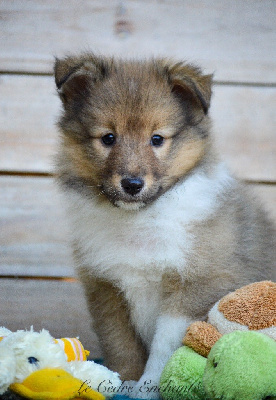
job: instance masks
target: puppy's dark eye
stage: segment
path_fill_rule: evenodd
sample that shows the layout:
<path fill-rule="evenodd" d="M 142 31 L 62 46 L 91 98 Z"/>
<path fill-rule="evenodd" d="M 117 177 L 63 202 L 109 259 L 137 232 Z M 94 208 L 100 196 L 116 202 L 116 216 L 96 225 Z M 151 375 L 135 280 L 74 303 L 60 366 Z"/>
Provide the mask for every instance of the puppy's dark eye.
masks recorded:
<path fill-rule="evenodd" d="M 157 147 L 162 145 L 164 141 L 164 137 L 163 137 L 159 135 L 153 135 L 151 139 L 151 145 Z"/>
<path fill-rule="evenodd" d="M 38 363 L 38 359 L 36 357 L 30 356 L 32 357 L 28 357 L 28 362 L 31 364 L 37 364 Z"/>
<path fill-rule="evenodd" d="M 111 145 L 115 144 L 116 140 L 115 135 L 111 133 L 109 133 L 105 135 L 101 138 L 103 144 L 107 146 L 113 146 Z"/>

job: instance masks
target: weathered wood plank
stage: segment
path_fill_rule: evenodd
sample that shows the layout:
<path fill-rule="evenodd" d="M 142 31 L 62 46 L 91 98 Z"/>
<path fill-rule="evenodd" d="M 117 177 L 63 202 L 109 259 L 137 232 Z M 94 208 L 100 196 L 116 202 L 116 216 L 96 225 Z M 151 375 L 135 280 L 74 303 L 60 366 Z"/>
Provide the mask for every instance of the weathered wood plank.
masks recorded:
<path fill-rule="evenodd" d="M 0 279 L 0 326 L 4 326 L 13 331 L 25 329 L 29 329 L 32 325 L 35 331 L 39 331 L 43 328 L 49 330 L 50 334 L 55 338 L 66 337 L 74 337 L 78 336 L 87 350 L 90 350 L 90 358 L 97 358 L 101 356 L 98 340 L 94 332 L 91 327 L 91 321 L 80 283 L 76 282 L 41 280 L 13 279 Z"/>
<path fill-rule="evenodd" d="M 1 176 L 0 181 L 0 255 L 0 275 L 31 276 L 69 276 L 73 275 L 71 251 L 65 217 L 63 213 L 63 207 L 57 195 L 53 180 L 49 178 L 27 178 L 7 177 Z M 276 185 L 252 185 L 271 215 L 276 223 Z"/>
<path fill-rule="evenodd" d="M 276 104 L 276 88 L 249 88 L 225 86 L 216 86 L 214 89 L 214 95 L 211 107 L 211 115 L 213 115 L 214 125 L 214 134 L 218 150 L 224 160 L 238 177 L 242 179 L 261 181 L 275 181 L 276 175 L 276 136 L 275 132 L 276 120 L 275 104 Z"/>
<path fill-rule="evenodd" d="M 276 119 L 275 107 L 276 101 L 276 88 L 268 88 L 215 85 L 211 111 L 214 122 L 214 130 L 218 148 L 226 162 L 240 178 L 249 180 L 266 181 L 276 181 L 276 137 L 275 133 Z M 0 171 L 20 171 L 53 172 L 53 155 L 55 154 L 58 134 L 55 124 L 60 108 L 59 100 L 56 95 L 53 78 L 49 77 L 19 76 L 1 75 L 0 80 L 0 143 Z"/>
<path fill-rule="evenodd" d="M 55 90 L 53 79 L 49 77 L 28 77 L 0 75 L 0 144 L 0 169 L 7 171 L 22 171 L 47 172 L 53 170 L 53 156 L 56 145 L 58 135 L 55 126 L 55 117 L 58 113 L 59 107 L 59 100 L 55 94 Z"/>
<path fill-rule="evenodd" d="M 52 178 L 21 178 L 0 176 L 0 252 L 1 256 L 0 261 L 0 275 L 49 276 L 70 276 L 73 274 L 71 252 L 69 249 L 68 231 L 65 218 L 63 212 L 63 206 Z"/>
<path fill-rule="evenodd" d="M 0 71 L 23 71 L 48 72 L 52 70 L 52 55 L 60 56 L 69 52 L 78 52 L 89 48 L 107 54 L 135 56 L 161 55 L 191 60 L 205 66 L 209 72 L 216 71 L 216 79 L 226 81 L 264 82 L 266 83 L 275 82 L 276 59 L 275 48 L 275 21 L 276 3 L 272 0 L 234 0 L 230 2 L 226 0 L 189 0 L 185 1 L 177 0 L 128 0 L 120 1 L 98 0 L 66 1 L 42 0 L 15 1 L 3 0 L 0 5 L 0 28 L 1 32 L 0 51 Z"/>

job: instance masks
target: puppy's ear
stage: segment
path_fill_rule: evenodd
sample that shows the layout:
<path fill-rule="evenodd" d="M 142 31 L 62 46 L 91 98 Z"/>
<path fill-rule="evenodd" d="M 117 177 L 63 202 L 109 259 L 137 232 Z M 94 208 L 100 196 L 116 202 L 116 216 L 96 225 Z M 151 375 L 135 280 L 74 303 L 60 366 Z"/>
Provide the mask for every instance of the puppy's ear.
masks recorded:
<path fill-rule="evenodd" d="M 210 106 L 211 93 L 212 81 L 213 75 L 203 75 L 200 69 L 194 66 L 188 64 L 179 63 L 170 65 L 168 67 L 169 81 L 171 85 L 173 93 L 181 100 L 186 103 L 191 104 L 197 108 L 201 108 L 206 115 Z"/>
<path fill-rule="evenodd" d="M 111 63 L 106 60 L 106 59 L 94 56 L 89 54 L 78 57 L 67 57 L 63 59 L 56 59 L 54 68 L 55 80 L 59 95 L 65 105 L 72 100 L 81 98 L 86 96 L 93 84 L 105 78 L 110 70 Z"/>

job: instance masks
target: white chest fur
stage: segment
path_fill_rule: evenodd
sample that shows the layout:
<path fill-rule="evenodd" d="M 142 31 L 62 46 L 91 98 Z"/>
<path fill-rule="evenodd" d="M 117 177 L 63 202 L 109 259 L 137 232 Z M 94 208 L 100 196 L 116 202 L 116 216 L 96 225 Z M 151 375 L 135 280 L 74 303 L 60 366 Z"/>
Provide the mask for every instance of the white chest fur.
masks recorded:
<path fill-rule="evenodd" d="M 183 273 L 185 270 L 187 257 L 193 249 L 193 238 L 189 233 L 188 227 L 194 222 L 204 220 L 214 213 L 218 205 L 218 194 L 222 193 L 233 181 L 224 166 L 219 164 L 209 176 L 199 172 L 192 175 L 182 183 L 177 185 L 162 196 L 151 205 L 138 211 L 129 211 L 117 208 L 108 204 L 102 207 L 97 199 L 88 199 L 78 193 L 70 192 L 67 197 L 72 226 L 73 239 L 80 245 L 83 256 L 82 262 L 91 269 L 92 274 L 115 282 L 125 294 L 131 306 L 133 320 L 140 328 L 142 336 L 150 340 L 159 304 L 160 284 L 164 270 L 168 268 L 175 269 Z"/>
<path fill-rule="evenodd" d="M 161 275 L 152 271 L 146 272 L 141 271 L 124 274 L 121 281 L 121 287 L 130 306 L 130 317 L 133 324 L 136 328 L 143 340 L 145 344 L 147 344 L 149 349 L 155 331 L 156 321 L 159 313 L 159 309 L 161 293 Z"/>

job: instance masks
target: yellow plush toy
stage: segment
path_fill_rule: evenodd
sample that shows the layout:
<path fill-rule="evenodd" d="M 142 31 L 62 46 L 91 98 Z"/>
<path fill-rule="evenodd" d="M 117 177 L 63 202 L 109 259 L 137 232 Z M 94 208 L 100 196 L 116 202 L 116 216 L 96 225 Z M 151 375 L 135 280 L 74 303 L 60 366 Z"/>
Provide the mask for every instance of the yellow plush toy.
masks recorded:
<path fill-rule="evenodd" d="M 112 397 L 112 390 L 108 390 L 108 385 L 112 388 L 120 387 L 121 383 L 118 374 L 111 371 L 105 367 L 97 364 L 92 361 L 87 361 L 88 353 L 83 347 L 80 341 L 76 338 L 70 338 L 54 339 L 45 329 L 40 332 L 31 331 L 18 331 L 13 333 L 5 328 L 0 328 L 0 392 L 1 398 L 5 397 L 4 393 L 9 389 L 13 392 L 25 398 L 41 400 L 58 400 L 65 399 L 69 400 L 78 399 L 103 400 L 107 397 Z M 101 394 L 99 390 L 103 390 Z"/>
<path fill-rule="evenodd" d="M 63 338 L 59 339 L 54 339 L 55 343 L 57 343 L 62 347 L 64 351 L 67 356 L 67 360 L 68 362 L 80 360 L 78 361 L 86 361 L 88 356 L 89 356 L 90 352 L 84 349 L 82 344 L 79 340 L 78 338 Z"/>

